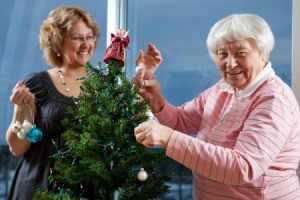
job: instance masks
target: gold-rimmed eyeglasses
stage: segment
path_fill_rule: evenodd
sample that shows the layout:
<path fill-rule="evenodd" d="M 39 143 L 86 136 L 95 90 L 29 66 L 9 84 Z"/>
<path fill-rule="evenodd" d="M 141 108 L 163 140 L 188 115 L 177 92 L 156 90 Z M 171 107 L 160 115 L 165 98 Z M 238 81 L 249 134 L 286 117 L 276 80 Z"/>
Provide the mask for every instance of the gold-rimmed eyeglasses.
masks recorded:
<path fill-rule="evenodd" d="M 85 42 L 92 43 L 96 42 L 97 38 L 95 35 L 89 35 L 85 37 L 80 35 L 74 35 L 76 36 L 65 37 L 68 39 L 74 42 L 79 43 L 83 43 Z"/>

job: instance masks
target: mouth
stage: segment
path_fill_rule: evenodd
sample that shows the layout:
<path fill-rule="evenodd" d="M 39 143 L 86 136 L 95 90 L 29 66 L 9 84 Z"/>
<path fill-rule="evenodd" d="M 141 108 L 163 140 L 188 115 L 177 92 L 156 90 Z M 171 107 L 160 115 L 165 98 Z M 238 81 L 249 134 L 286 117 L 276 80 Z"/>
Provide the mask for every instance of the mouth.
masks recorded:
<path fill-rule="evenodd" d="M 235 72 L 225 72 L 229 75 L 237 75 L 242 73 L 242 71 L 239 71 Z"/>
<path fill-rule="evenodd" d="M 83 55 L 88 55 L 90 53 L 87 51 L 79 51 L 78 54 Z"/>

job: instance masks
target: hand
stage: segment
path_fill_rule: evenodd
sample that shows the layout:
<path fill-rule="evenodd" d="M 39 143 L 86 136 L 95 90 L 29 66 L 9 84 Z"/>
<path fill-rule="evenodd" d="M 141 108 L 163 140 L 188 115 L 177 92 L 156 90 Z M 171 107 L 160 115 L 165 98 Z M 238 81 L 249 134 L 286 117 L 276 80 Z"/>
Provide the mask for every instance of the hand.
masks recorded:
<path fill-rule="evenodd" d="M 154 45 L 150 43 L 146 52 L 145 54 L 142 49 L 141 51 L 140 49 L 139 55 L 136 61 L 136 66 L 142 65 L 146 70 L 148 72 L 152 74 L 154 73 L 163 60 L 160 52 Z"/>
<path fill-rule="evenodd" d="M 155 96 L 158 96 L 161 92 L 160 84 L 159 83 L 154 77 L 153 75 L 144 69 L 140 69 L 142 70 L 139 70 L 134 78 L 132 78 L 132 82 L 139 90 L 139 95 L 145 99 L 148 99 L 151 103 Z"/>
<path fill-rule="evenodd" d="M 19 81 L 13 89 L 12 94 L 10 98 L 10 101 L 15 104 L 22 108 L 27 106 L 33 104 L 35 100 L 35 96 L 31 93 L 28 87 L 20 81 Z"/>
<path fill-rule="evenodd" d="M 174 131 L 174 130 L 166 126 L 162 125 L 157 122 L 153 120 L 149 120 L 147 121 L 142 123 L 137 126 L 134 130 L 135 136 L 137 141 L 142 144 L 146 147 L 148 148 L 152 148 L 155 146 L 159 146 L 165 148 L 167 147 L 169 141 L 171 136 Z"/>

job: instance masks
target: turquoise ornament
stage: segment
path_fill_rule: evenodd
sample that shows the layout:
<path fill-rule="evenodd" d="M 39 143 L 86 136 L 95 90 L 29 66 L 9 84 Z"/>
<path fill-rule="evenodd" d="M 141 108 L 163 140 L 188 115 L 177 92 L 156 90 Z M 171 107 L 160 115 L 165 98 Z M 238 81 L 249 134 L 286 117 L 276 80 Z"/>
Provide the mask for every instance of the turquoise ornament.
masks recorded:
<path fill-rule="evenodd" d="M 25 134 L 27 138 L 30 143 L 36 143 L 42 140 L 43 135 L 42 131 L 38 128 L 37 129 L 36 125 L 32 125 L 31 129 L 27 132 Z"/>

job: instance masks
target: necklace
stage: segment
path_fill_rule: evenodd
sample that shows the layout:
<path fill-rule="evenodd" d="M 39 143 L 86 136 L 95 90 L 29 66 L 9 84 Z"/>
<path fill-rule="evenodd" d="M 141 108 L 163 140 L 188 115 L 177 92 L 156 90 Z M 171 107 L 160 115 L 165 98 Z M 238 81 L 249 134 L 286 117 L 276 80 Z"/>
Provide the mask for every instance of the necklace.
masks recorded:
<path fill-rule="evenodd" d="M 75 99 L 73 95 L 71 93 L 69 88 L 68 88 L 65 80 L 61 70 L 59 66 L 58 69 L 58 73 L 61 80 L 62 84 L 65 88 L 65 90 L 73 100 L 76 106 L 77 104 L 78 106 L 78 103 Z"/>

